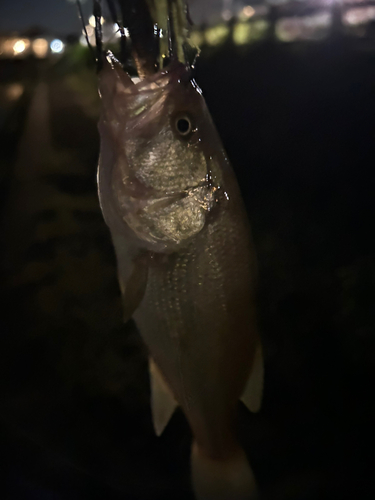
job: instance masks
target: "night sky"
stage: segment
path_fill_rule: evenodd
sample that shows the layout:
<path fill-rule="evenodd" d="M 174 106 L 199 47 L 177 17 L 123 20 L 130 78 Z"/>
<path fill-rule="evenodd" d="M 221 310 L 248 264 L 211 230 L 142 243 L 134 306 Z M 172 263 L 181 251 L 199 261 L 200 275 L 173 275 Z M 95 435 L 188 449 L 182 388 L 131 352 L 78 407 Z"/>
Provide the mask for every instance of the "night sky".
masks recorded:
<path fill-rule="evenodd" d="M 74 0 L 0 0 L 0 32 L 16 31 L 38 26 L 46 29 L 53 34 L 57 34 L 78 33 L 81 29 L 81 25 L 77 13 L 77 8 Z M 219 13 L 222 6 L 221 0 L 191 0 L 190 2 L 192 19 L 197 23 L 208 18 L 214 13 Z M 90 0 L 82 0 L 83 8 L 88 18 L 92 9 L 92 4 Z"/>

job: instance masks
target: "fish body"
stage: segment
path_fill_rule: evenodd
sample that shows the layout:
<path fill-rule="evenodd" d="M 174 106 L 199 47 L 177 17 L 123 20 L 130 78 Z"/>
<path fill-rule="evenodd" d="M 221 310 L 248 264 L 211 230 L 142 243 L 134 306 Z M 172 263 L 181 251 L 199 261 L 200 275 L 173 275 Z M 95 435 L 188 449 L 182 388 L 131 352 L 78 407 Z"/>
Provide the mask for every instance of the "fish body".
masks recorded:
<path fill-rule="evenodd" d="M 123 294 L 126 319 L 133 316 L 149 352 L 157 380 L 153 398 L 159 398 L 162 384 L 168 410 L 159 409 L 157 400 L 152 403 L 157 430 L 162 431 L 175 406 L 180 405 L 190 424 L 194 436 L 193 455 L 193 476 L 197 498 L 254 499 L 255 482 L 247 465 L 236 494 L 226 483 L 220 486 L 224 468 L 233 467 L 232 476 L 238 474 L 245 459 L 237 441 L 234 425 L 239 398 L 245 393 L 250 407 L 257 410 L 260 403 L 262 370 L 260 340 L 256 328 L 254 304 L 255 261 L 248 220 L 236 179 L 224 151 L 201 92 L 185 66 L 178 62 L 135 85 L 114 60 L 108 57 L 100 78 L 102 113 L 99 126 L 101 138 L 101 152 L 98 175 L 100 201 L 103 213 L 112 235 L 117 257 L 120 286 Z M 212 485 L 205 491 L 210 473 Z"/>

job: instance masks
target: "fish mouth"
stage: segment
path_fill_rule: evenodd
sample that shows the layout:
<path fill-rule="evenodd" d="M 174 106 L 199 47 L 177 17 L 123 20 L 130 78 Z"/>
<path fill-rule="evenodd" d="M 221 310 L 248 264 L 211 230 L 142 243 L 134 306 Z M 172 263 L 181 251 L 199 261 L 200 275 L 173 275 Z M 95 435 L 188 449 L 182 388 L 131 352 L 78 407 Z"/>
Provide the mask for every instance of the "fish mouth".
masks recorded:
<path fill-rule="evenodd" d="M 139 77 L 143 80 L 153 76 L 159 69 L 161 73 L 165 67 L 179 61 L 184 66 L 189 66 L 188 55 L 188 48 L 192 45 L 188 42 L 191 20 L 188 14 L 188 9 L 184 1 L 166 0 L 162 1 L 138 0 L 119 0 L 122 22 L 119 23 L 115 12 L 112 14 L 114 21 L 119 27 L 122 36 L 121 53 L 120 57 L 122 61 L 126 61 L 125 33 L 122 26 L 126 26 L 131 42 L 131 55 Z M 108 0 L 108 4 L 113 4 L 112 0 Z M 113 6 L 112 10 L 116 10 Z"/>
<path fill-rule="evenodd" d="M 189 82 L 192 78 L 192 73 L 190 68 L 177 60 L 172 60 L 169 65 L 161 69 L 157 72 L 147 75 L 142 78 L 138 76 L 132 77 L 124 70 L 122 65 L 110 50 L 108 50 L 105 55 L 105 60 L 113 71 L 114 70 L 119 81 L 129 93 L 136 94 L 158 90 L 162 89 L 171 83 L 178 82 Z"/>

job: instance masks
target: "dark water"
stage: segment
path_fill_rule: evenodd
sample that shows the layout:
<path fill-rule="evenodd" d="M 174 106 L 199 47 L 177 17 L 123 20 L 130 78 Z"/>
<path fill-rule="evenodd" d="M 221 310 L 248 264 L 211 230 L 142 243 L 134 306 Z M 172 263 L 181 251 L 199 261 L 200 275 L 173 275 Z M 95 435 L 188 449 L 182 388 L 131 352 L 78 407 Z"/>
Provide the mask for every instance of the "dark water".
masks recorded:
<path fill-rule="evenodd" d="M 265 499 L 277 500 L 372 498 L 374 365 L 375 359 L 375 248 L 374 231 L 375 46 L 335 40 L 317 44 L 275 45 L 268 42 L 243 51 L 228 46 L 200 59 L 196 74 L 239 180 L 252 225 L 259 262 L 259 318 L 265 349 L 265 390 L 263 407 L 259 415 L 251 415 L 241 406 L 238 429 Z M 5 465 L 4 498 L 11 499 L 158 499 L 191 498 L 189 487 L 189 430 L 182 414 L 177 411 L 161 439 L 154 438 L 149 414 L 147 360 L 133 324 L 123 325 L 112 247 L 96 201 L 95 174 L 98 140 L 96 129 L 97 104 L 94 77 L 63 60 L 53 67 L 40 68 L 27 84 L 30 99 L 18 104 L 16 125 L 9 140 L 9 127 L 3 127 L 2 139 L 9 151 L 3 170 L 3 270 L 0 366 L 2 461 Z"/>

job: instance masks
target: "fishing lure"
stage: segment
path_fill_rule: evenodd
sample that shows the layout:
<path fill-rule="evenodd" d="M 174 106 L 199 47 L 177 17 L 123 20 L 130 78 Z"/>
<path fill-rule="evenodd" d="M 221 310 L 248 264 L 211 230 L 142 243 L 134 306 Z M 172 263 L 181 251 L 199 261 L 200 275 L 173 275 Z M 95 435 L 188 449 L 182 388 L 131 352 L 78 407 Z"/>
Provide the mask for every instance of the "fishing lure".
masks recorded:
<path fill-rule="evenodd" d="M 102 56 L 99 74 L 99 87 L 102 103 L 99 127 L 101 144 L 98 172 L 98 185 L 101 208 L 112 237 L 117 257 L 119 281 L 124 303 L 125 319 L 134 318 L 150 355 L 151 405 L 156 433 L 160 436 L 177 406 L 181 407 L 192 429 L 194 440 L 192 447 L 192 482 L 197 499 L 242 500 L 256 498 L 256 486 L 254 476 L 236 436 L 235 420 L 240 397 L 252 412 L 260 408 L 263 379 L 262 347 L 256 326 L 254 303 L 255 259 L 248 220 L 238 185 L 200 90 L 192 76 L 189 65 L 180 61 L 173 49 L 172 15 L 170 10 L 168 66 L 144 73 L 136 85 L 110 52 Z"/>

